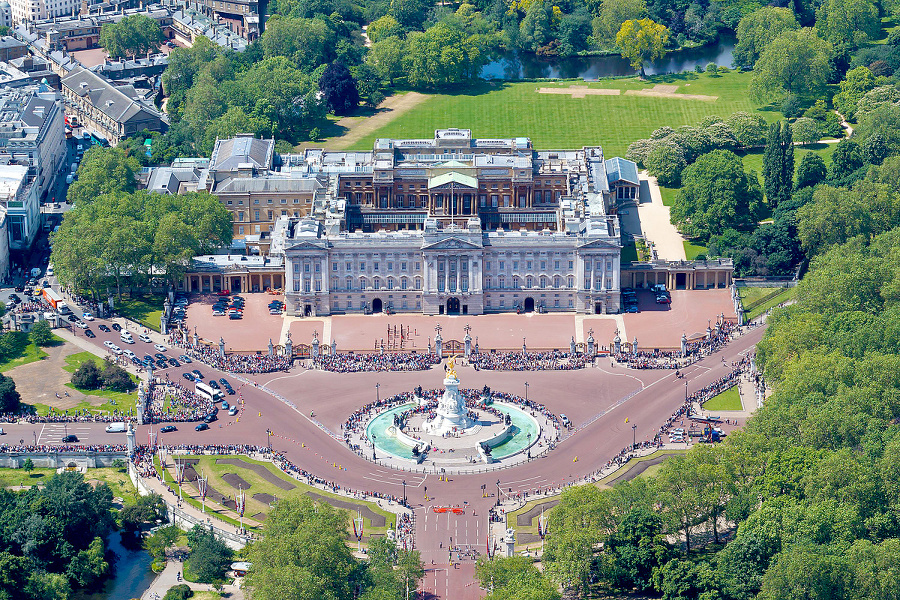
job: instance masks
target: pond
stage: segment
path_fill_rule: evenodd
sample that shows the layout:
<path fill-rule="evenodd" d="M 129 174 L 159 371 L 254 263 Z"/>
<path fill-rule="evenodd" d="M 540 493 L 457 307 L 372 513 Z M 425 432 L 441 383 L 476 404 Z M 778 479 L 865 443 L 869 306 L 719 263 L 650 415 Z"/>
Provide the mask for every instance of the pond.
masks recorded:
<path fill-rule="evenodd" d="M 511 80 L 541 78 L 579 78 L 590 80 L 614 76 L 623 76 L 635 74 L 628 61 L 617 55 L 555 58 L 545 58 L 526 53 L 508 52 L 498 57 L 483 67 L 481 74 L 484 79 L 503 80 Z M 731 67 L 735 40 L 726 38 L 714 44 L 669 53 L 661 59 L 645 65 L 645 74 L 650 75 L 681 72 L 693 70 L 697 64 L 705 68 L 708 63 L 712 62 L 719 66 Z"/>
<path fill-rule="evenodd" d="M 78 596 L 78 600 L 129 600 L 133 598 L 139 598 L 154 580 L 155 576 L 150 567 L 152 559 L 149 553 L 139 547 L 133 549 L 123 546 L 119 532 L 112 532 L 107 539 L 107 548 L 117 556 L 113 567 L 113 577 L 107 581 L 103 591 L 95 594 L 83 594 Z"/>

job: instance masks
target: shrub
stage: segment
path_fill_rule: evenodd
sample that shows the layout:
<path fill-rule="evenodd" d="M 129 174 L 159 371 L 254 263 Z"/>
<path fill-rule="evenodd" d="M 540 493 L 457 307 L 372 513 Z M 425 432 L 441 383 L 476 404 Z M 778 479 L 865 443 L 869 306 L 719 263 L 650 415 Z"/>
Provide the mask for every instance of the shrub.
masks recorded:
<path fill-rule="evenodd" d="M 101 378 L 104 388 L 119 392 L 130 392 L 135 386 L 133 381 L 125 369 L 117 365 L 108 362 L 102 373 Z"/>
<path fill-rule="evenodd" d="M 101 382 L 101 372 L 93 360 L 88 360 L 81 364 L 72 375 L 71 382 L 76 388 L 88 390 L 95 390 L 100 388 Z"/>
<path fill-rule="evenodd" d="M 187 584 L 180 584 L 170 588 L 166 593 L 163 600 L 186 600 L 194 595 L 193 592 Z"/>
<path fill-rule="evenodd" d="M 53 341 L 52 331 L 48 321 L 42 320 L 34 324 L 30 336 L 34 344 L 41 347 L 49 346 Z"/>

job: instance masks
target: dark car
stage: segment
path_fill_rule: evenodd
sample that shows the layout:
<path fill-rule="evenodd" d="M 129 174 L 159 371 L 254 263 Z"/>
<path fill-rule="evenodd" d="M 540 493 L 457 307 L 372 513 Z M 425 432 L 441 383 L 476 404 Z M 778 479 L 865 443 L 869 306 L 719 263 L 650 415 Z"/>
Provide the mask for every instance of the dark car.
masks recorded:
<path fill-rule="evenodd" d="M 180 366 L 180 362 L 173 358 L 169 358 L 168 361 L 169 365 L 173 367 L 178 367 Z"/>
<path fill-rule="evenodd" d="M 230 386 L 227 386 L 226 388 L 226 392 L 230 395 L 234 395 L 235 394 L 235 390 Z"/>
<path fill-rule="evenodd" d="M 230 320 L 240 320 L 242 319 L 242 315 L 237 312 L 233 312 L 228 314 L 228 316 Z"/>
<path fill-rule="evenodd" d="M 70 314 L 67 318 L 68 321 L 73 322 L 73 323 L 78 321 L 78 317 L 76 315 L 72 314 Z"/>
<path fill-rule="evenodd" d="M 68 434 L 63 437 L 62 440 L 63 443 L 76 443 L 79 441 L 76 435 L 72 434 Z"/>
<path fill-rule="evenodd" d="M 24 286 L 20 285 L 18 285 L 14 287 L 15 292 L 23 292 L 24 290 Z"/>
<path fill-rule="evenodd" d="M 136 357 L 131 357 L 131 361 L 134 365 L 139 367 L 144 365 L 142 364 L 144 364 L 141 360 Z"/>
<path fill-rule="evenodd" d="M 154 354 L 154 355 L 157 360 L 161 360 L 164 361 L 168 359 L 169 358 L 165 355 L 159 352 L 158 352 Z"/>
<path fill-rule="evenodd" d="M 104 332 L 109 332 L 111 331 L 109 327 L 108 326 L 104 324 L 100 324 L 97 328 Z"/>
<path fill-rule="evenodd" d="M 632 306 L 627 306 L 625 310 L 626 313 L 639 313 L 640 311 L 637 305 L 630 305 Z"/>
<path fill-rule="evenodd" d="M 203 379 L 204 377 L 200 371 L 196 369 L 195 369 L 191 371 L 195 377 L 199 379 Z"/>
<path fill-rule="evenodd" d="M 177 427 L 173 425 L 166 425 L 160 428 L 160 432 L 165 433 L 176 431 L 177 431 Z"/>
<path fill-rule="evenodd" d="M 217 420 L 217 417 L 215 413 L 210 413 L 203 419 L 205 423 L 210 423 Z"/>
<path fill-rule="evenodd" d="M 220 385 L 218 383 L 215 379 L 211 379 L 209 382 L 209 386 L 214 389 L 220 389 Z"/>
<path fill-rule="evenodd" d="M 96 336 L 92 330 L 88 329 L 87 328 L 84 332 L 85 336 L 92 339 L 96 337 Z"/>
<path fill-rule="evenodd" d="M 183 378 L 190 381 L 194 381 L 195 379 L 194 375 L 192 373 L 188 373 L 186 372 L 182 374 Z"/>
<path fill-rule="evenodd" d="M 11 301 L 17 303 L 21 302 L 21 298 L 16 294 L 14 293 L 9 296 L 9 297 Z"/>
<path fill-rule="evenodd" d="M 154 360 L 154 359 L 151 355 L 147 354 L 143 356 L 143 360 L 146 362 L 153 362 Z"/>
<path fill-rule="evenodd" d="M 114 331 L 121 331 L 122 328 L 121 327 L 118 323 L 113 323 L 111 326 Z"/>
<path fill-rule="evenodd" d="M 209 429 L 209 427 L 207 423 L 200 423 L 195 427 L 195 431 L 201 431 Z"/>
<path fill-rule="evenodd" d="M 182 355 L 178 358 L 182 361 L 180 362 L 187 364 L 193 362 L 192 359 L 188 356 L 186 355 Z"/>
<path fill-rule="evenodd" d="M 159 360 L 155 363 L 159 369 L 165 369 L 169 367 L 167 361 L 163 360 Z"/>

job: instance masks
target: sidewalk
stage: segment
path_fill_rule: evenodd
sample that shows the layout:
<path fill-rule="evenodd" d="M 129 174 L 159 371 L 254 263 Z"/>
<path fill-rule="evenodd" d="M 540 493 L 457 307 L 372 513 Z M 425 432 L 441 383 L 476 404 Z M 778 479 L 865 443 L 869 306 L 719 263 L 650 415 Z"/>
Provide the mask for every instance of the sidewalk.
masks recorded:
<path fill-rule="evenodd" d="M 213 587 L 208 584 L 199 584 L 186 581 L 182 578 L 179 582 L 177 575 L 179 573 L 183 573 L 183 563 L 179 561 L 168 561 L 165 568 L 156 578 L 142 595 L 140 600 L 152 600 L 161 599 L 170 588 L 176 585 L 185 584 L 189 586 L 194 592 L 203 591 L 213 591 Z M 242 589 L 237 585 L 233 585 L 229 584 L 224 586 L 223 595 L 227 595 L 232 600 L 244 600 L 244 594 Z M 241 581 L 237 578 L 236 582 Z"/>
<path fill-rule="evenodd" d="M 661 260 L 686 260 L 684 245 L 684 240 L 670 220 L 670 207 L 664 205 L 660 189 L 655 177 L 649 177 L 646 171 L 641 171 L 640 178 L 642 184 L 646 182 L 650 197 L 650 202 L 644 196 L 641 203 L 637 207 L 639 231 L 633 231 L 629 226 L 633 220 L 625 220 L 627 230 L 634 235 L 643 235 L 648 242 L 652 242 L 657 254 L 657 258 Z M 629 214 L 636 209 L 630 207 Z"/>

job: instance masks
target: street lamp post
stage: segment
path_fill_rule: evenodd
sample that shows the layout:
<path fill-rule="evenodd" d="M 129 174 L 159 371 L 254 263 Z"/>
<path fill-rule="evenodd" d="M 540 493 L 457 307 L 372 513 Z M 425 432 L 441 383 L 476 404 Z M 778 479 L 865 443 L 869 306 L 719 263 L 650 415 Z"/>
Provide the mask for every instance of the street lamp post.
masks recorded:
<path fill-rule="evenodd" d="M 632 449 L 634 450 L 636 447 L 636 424 L 632 424 L 633 434 L 633 442 Z"/>
<path fill-rule="evenodd" d="M 376 450 L 375 452 L 377 436 L 374 434 L 372 435 L 373 451 L 373 461 L 376 461 Z"/>
<path fill-rule="evenodd" d="M 688 400 L 688 383 L 689 382 L 685 381 L 685 402 L 689 401 Z"/>
<path fill-rule="evenodd" d="M 497 498 L 496 505 L 500 507 L 500 498 L 501 490 L 500 485 L 500 481 L 498 478 L 497 483 Z"/>
<path fill-rule="evenodd" d="M 406 490 L 406 485 L 407 485 L 405 480 L 406 479 L 402 480 L 403 490 L 403 503 L 405 506 L 407 501 Z"/>
<path fill-rule="evenodd" d="M 526 380 L 524 383 L 525 389 L 525 400 L 527 404 L 528 398 L 528 392 L 529 384 Z"/>
<path fill-rule="evenodd" d="M 376 401 L 379 402 L 380 402 L 380 393 L 379 389 L 380 387 L 380 383 L 376 383 L 375 385 L 376 391 Z"/>

